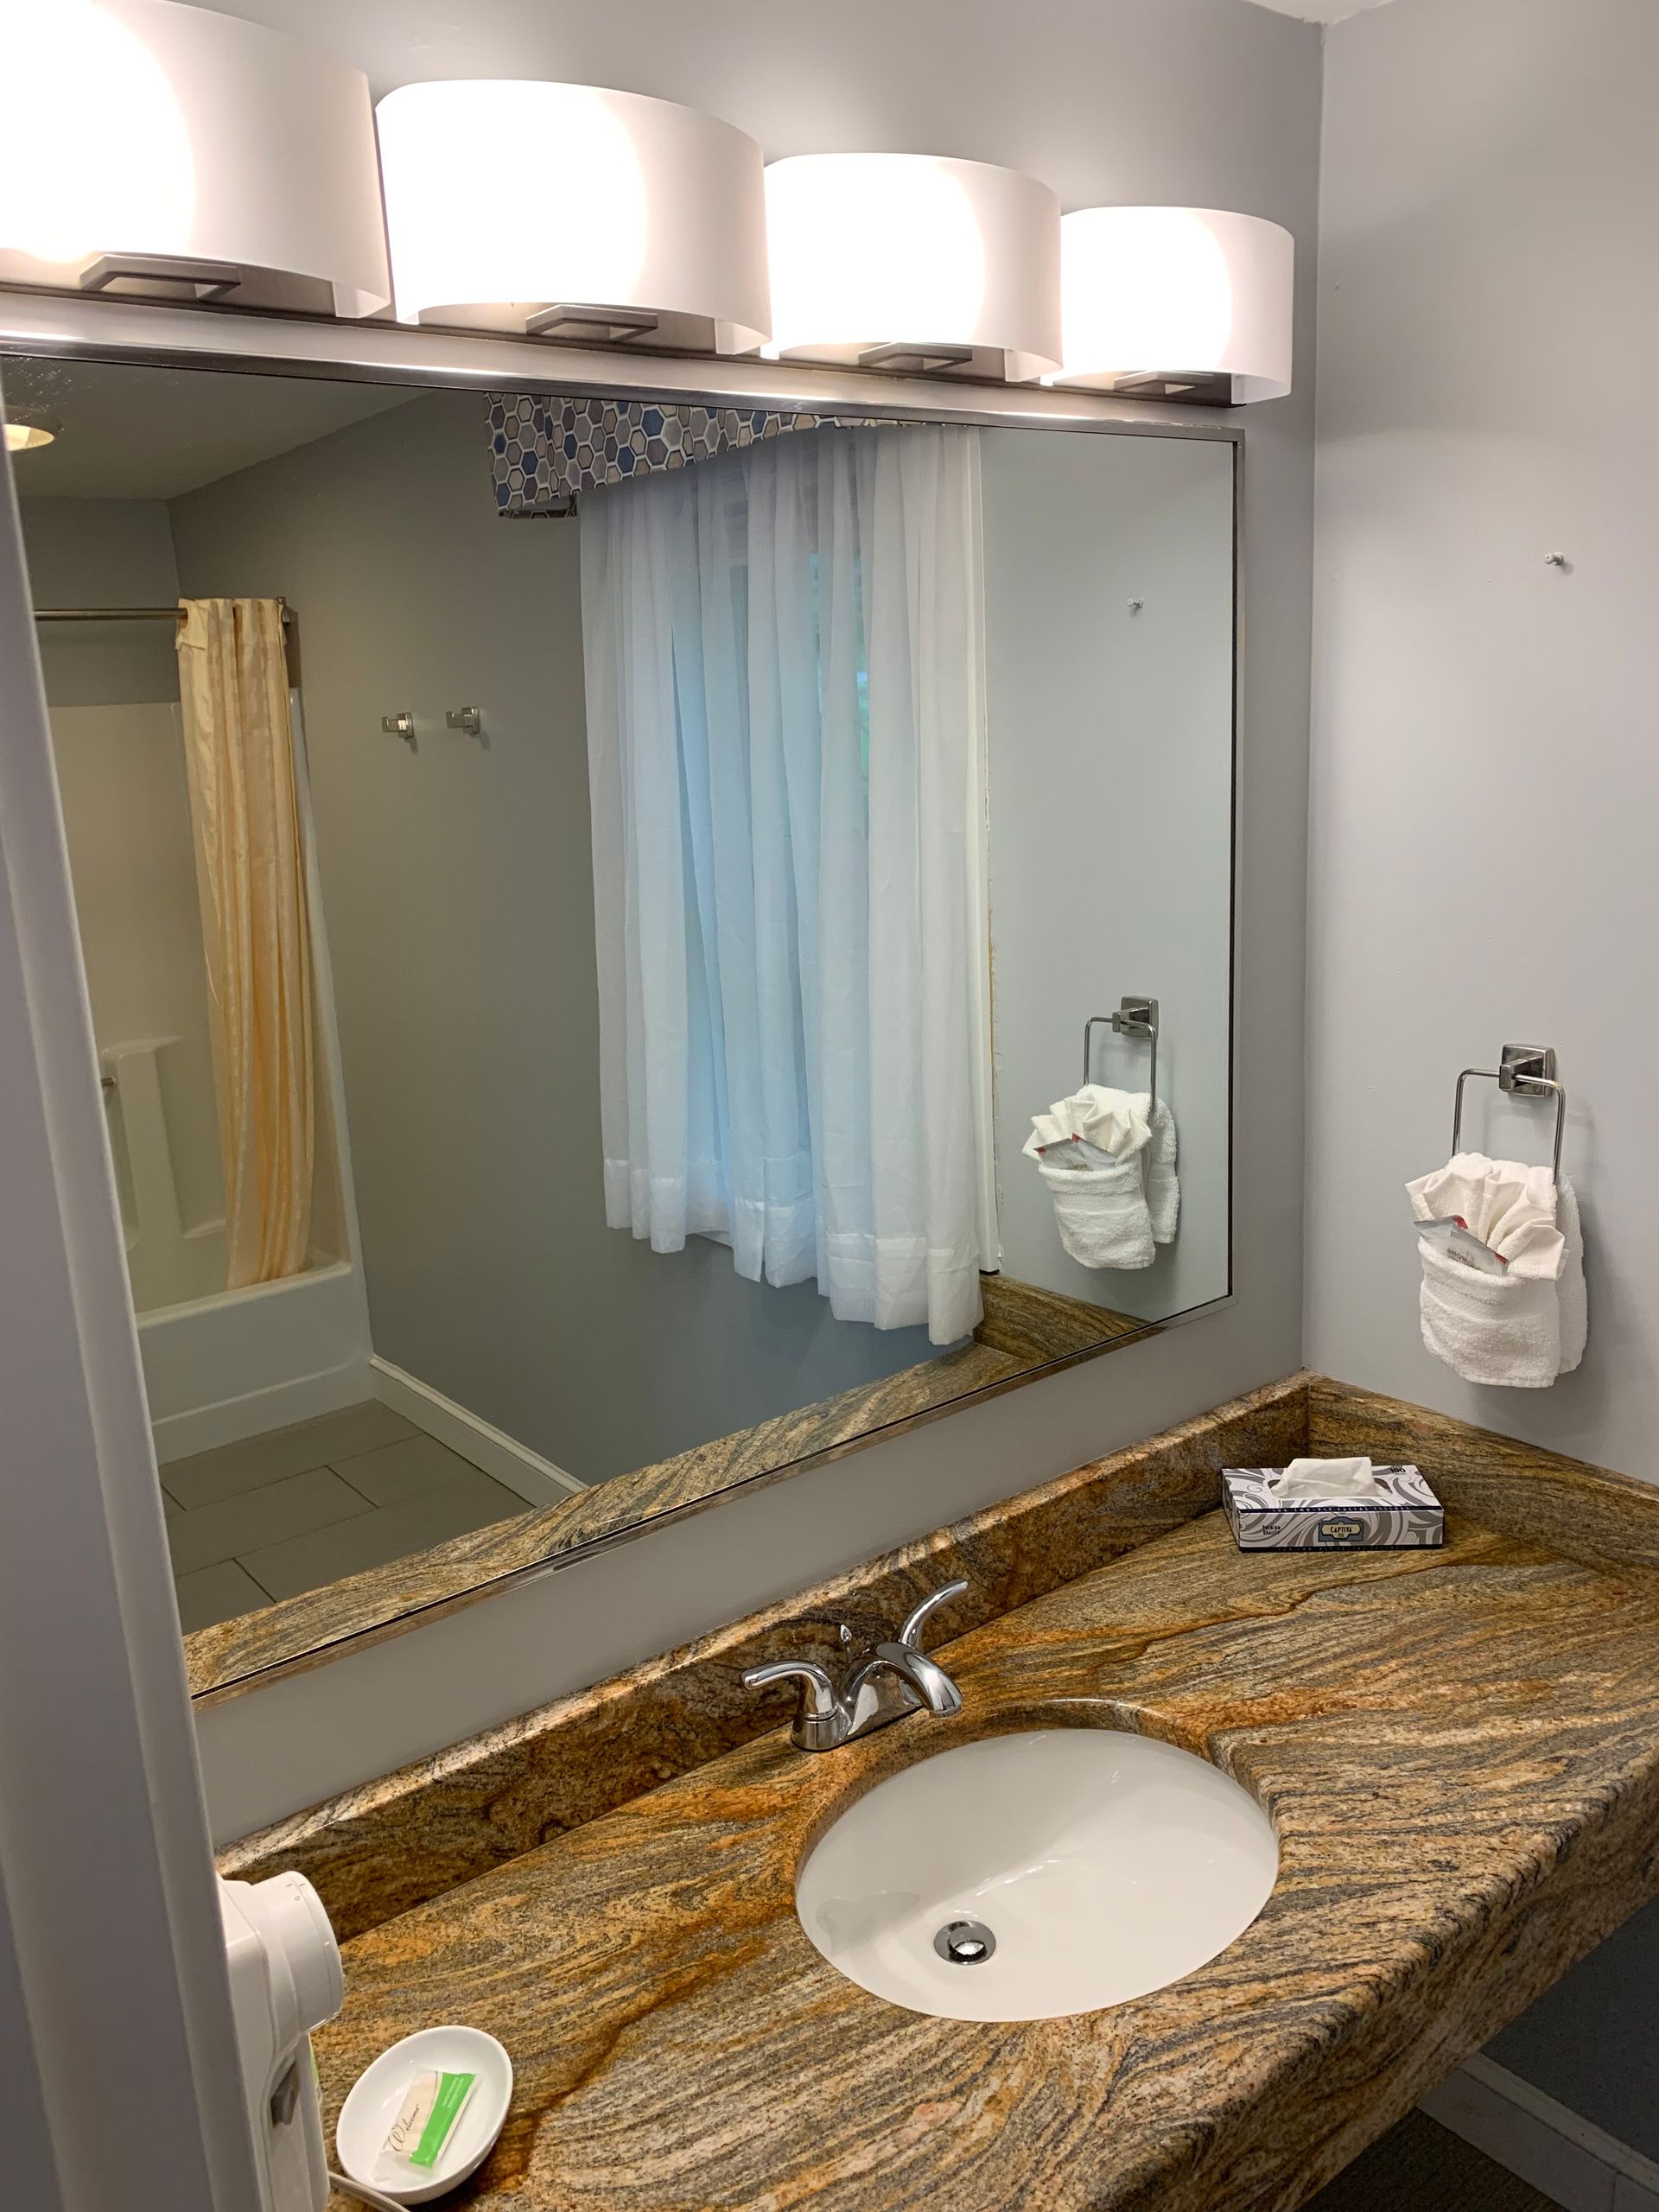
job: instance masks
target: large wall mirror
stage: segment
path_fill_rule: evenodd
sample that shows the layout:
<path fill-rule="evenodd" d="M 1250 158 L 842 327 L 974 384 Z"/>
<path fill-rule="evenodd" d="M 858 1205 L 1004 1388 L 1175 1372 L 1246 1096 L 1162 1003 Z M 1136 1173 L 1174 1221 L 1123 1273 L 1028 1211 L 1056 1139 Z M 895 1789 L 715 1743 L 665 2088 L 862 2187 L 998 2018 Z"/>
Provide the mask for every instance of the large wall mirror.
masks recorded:
<path fill-rule="evenodd" d="M 1229 1294 L 1236 447 L 1230 437 L 809 416 L 21 357 L 3 368 L 8 410 L 47 433 L 13 454 L 121 1213 L 194 1685 L 206 1694 L 861 1439 L 1123 1342 Z"/>

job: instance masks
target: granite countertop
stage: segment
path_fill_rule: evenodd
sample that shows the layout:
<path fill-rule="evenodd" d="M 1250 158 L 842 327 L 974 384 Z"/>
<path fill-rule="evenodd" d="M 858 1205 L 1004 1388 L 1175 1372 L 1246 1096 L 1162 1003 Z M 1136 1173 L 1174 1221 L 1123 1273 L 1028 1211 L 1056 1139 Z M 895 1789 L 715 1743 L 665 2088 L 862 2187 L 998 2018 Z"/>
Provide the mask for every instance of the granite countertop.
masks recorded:
<path fill-rule="evenodd" d="M 1239 1554 L 1213 1511 L 941 1648 L 965 1700 L 956 1720 L 918 1715 L 842 1751 L 808 1758 L 777 1733 L 747 1744 L 359 1936 L 347 1945 L 346 2009 L 316 2039 L 329 2131 L 346 2086 L 382 2048 L 422 2024 L 468 2021 L 500 2037 L 518 2069 L 512 2113 L 492 2159 L 450 2202 L 532 2212 L 885 2212 L 947 2203 L 953 2212 L 1288 2212 L 1659 1887 L 1659 1573 L 1573 1560 L 1451 1514 L 1443 1552 Z M 1281 1839 L 1279 1884 L 1261 1917 L 1216 1961 L 1169 1988 L 1105 2012 L 1046 2022 L 975 2024 L 896 2009 L 838 1975 L 808 1942 L 791 1908 L 794 1871 L 830 1818 L 887 1772 L 978 1734 L 1043 1725 L 1129 1726 L 1208 1754 L 1267 1806 Z"/>

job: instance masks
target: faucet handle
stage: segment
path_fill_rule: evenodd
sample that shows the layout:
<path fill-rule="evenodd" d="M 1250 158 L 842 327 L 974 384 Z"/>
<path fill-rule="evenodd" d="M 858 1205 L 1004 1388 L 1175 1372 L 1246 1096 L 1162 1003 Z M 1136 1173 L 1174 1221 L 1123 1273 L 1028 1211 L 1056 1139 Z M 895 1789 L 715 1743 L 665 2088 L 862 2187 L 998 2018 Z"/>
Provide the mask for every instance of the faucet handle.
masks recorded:
<path fill-rule="evenodd" d="M 768 1663 L 746 1670 L 741 1678 L 746 1687 L 760 1689 L 786 1680 L 798 1679 L 804 1684 L 801 1711 L 804 1718 L 823 1720 L 832 1719 L 838 1710 L 835 1687 L 824 1669 L 808 1661 L 791 1661 Z"/>
<path fill-rule="evenodd" d="M 897 1640 L 899 1644 L 912 1651 L 920 1651 L 919 1633 L 924 1624 L 936 1610 L 967 1592 L 970 1584 L 965 1580 L 956 1580 L 944 1586 L 924 1599 L 914 1607 L 900 1628 Z"/>

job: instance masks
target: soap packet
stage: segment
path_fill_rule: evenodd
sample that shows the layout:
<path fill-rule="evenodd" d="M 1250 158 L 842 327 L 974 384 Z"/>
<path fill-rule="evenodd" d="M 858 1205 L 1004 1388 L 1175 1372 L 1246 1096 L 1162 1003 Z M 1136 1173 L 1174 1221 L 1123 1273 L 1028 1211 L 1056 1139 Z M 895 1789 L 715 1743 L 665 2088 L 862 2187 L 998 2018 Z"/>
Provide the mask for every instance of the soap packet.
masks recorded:
<path fill-rule="evenodd" d="M 1413 1226 L 1421 1239 L 1449 1259 L 1479 1272 L 1502 1276 L 1509 1273 L 1510 1261 L 1470 1230 L 1463 1216 L 1453 1216 L 1426 1220 L 1414 1220 Z"/>
<path fill-rule="evenodd" d="M 478 2077 L 471 2073 L 423 2070 L 413 2075 L 377 2161 L 373 2180 L 393 2187 L 431 2180 L 471 2096 Z"/>
<path fill-rule="evenodd" d="M 1088 1140 L 1074 1135 L 1062 1141 L 1037 1148 L 1037 1154 L 1043 1166 L 1081 1172 L 1111 1166 L 1117 1164 L 1112 1154 L 1095 1145 Z"/>

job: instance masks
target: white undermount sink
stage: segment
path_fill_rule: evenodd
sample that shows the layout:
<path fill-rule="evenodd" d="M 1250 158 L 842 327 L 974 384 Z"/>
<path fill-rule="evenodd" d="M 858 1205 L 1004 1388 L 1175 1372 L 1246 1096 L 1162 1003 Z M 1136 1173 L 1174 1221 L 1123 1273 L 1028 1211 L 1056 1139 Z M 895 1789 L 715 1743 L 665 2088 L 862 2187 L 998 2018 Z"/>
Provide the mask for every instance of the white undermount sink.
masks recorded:
<path fill-rule="evenodd" d="M 830 1965 L 871 1993 L 916 2012 L 969 2020 L 1037 2019 L 1094 2011 L 1162 1987 L 1215 1958 L 1257 1917 L 1275 1883 L 1279 1854 L 1272 1826 L 1252 1796 L 1205 1760 L 1154 1739 L 1107 1729 L 1052 1729 L 997 1736 L 960 1745 L 903 1770 L 857 1801 L 827 1832 L 800 1869 L 795 1902 L 804 1929 Z"/>

